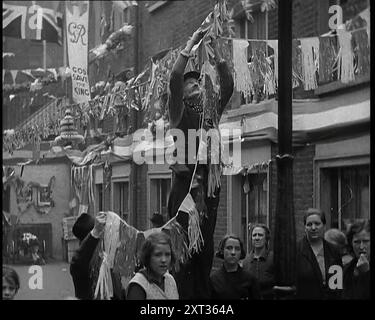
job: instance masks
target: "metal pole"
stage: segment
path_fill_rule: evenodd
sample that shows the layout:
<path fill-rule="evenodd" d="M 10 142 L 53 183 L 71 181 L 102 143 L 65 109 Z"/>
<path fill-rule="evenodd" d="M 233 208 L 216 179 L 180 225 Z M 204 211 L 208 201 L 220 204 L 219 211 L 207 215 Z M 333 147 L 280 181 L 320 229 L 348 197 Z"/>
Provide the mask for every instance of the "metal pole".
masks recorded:
<path fill-rule="evenodd" d="M 293 196 L 293 168 L 292 145 L 292 0 L 284 0 L 278 7 L 279 39 L 278 43 L 279 59 L 278 112 L 278 143 L 279 153 L 277 156 L 277 197 L 275 224 L 274 253 L 277 285 L 282 286 L 290 286 L 294 284 L 295 275 L 296 241 Z"/>
<path fill-rule="evenodd" d="M 131 169 L 129 185 L 131 192 L 130 213 L 128 218 L 130 222 L 133 226 L 137 226 L 137 188 L 137 181 L 138 167 L 133 160 L 131 163 Z M 140 44 L 140 10 L 139 5 L 133 7 L 135 11 L 135 23 L 134 46 L 134 75 L 139 74 L 140 70 L 140 56 L 139 58 L 140 52 L 139 48 Z M 133 109 L 131 110 L 130 125 L 132 129 L 130 133 L 134 133 L 138 127 L 138 117 L 137 110 Z"/>

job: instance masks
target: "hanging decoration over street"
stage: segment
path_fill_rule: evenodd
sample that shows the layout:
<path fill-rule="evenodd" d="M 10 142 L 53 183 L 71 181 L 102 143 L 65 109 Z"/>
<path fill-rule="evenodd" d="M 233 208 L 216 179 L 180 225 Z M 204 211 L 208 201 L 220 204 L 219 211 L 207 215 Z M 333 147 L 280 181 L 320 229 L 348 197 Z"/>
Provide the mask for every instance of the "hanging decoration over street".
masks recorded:
<path fill-rule="evenodd" d="M 317 88 L 316 72 L 318 68 L 318 63 L 319 59 L 318 55 L 319 51 L 319 38 L 315 37 L 311 38 L 300 39 L 301 43 L 302 59 L 303 81 L 305 90 L 311 90 Z"/>
<path fill-rule="evenodd" d="M 36 69 L 14 70 L 3 70 L 3 92 L 6 94 L 14 94 L 23 92 L 28 91 L 32 91 L 39 90 L 44 87 L 50 84 L 55 83 L 59 81 L 59 79 L 63 79 L 70 76 L 70 69 L 66 67 L 61 67 L 59 68 L 49 68 L 45 70 L 40 68 Z M 19 75 L 25 75 L 29 77 L 29 81 L 21 83 L 16 83 L 16 80 Z M 5 83 L 5 77 L 11 75 L 11 80 L 12 84 Z M 38 87 L 36 88 L 35 86 L 38 82 Z M 37 78 L 39 80 L 36 82 Z"/>
<path fill-rule="evenodd" d="M 144 123 L 156 129 L 156 122 L 161 119 L 168 129 L 168 114 L 165 106 L 168 81 L 171 70 L 181 48 L 167 49 L 153 57 L 143 71 L 126 82 L 101 81 L 91 88 L 91 92 L 95 92 L 95 97 L 91 100 L 86 93 L 81 97 L 85 100 L 70 106 L 64 103 L 59 114 L 44 112 L 13 134 L 3 134 L 3 150 L 12 151 L 30 142 L 36 143 L 53 132 L 56 136 L 59 132 L 59 121 L 64 116 L 65 108 L 70 108 L 79 133 L 86 136 L 99 137 L 103 135 L 101 128 L 104 120 L 109 116 L 114 116 L 115 120 L 114 132 L 121 131 L 120 117 L 124 117 L 130 110 L 145 111 Z M 208 90 L 217 95 L 215 69 L 210 63 L 213 51 L 209 37 L 217 37 L 218 46 L 233 72 L 236 89 L 254 102 L 260 101 L 263 97 L 275 94 L 277 90 L 278 64 L 278 40 L 240 39 L 229 38 L 225 35 L 230 33 L 231 14 L 226 10 L 225 1 L 221 0 L 201 25 L 207 32 L 205 38 L 192 50 L 194 55 L 189 62 L 189 69 L 201 69 L 207 78 Z M 322 84 L 338 80 L 344 83 L 352 81 L 357 77 L 369 74 L 370 51 L 366 21 L 366 10 L 353 19 L 363 18 L 361 28 L 313 38 L 293 39 L 293 88 L 301 86 L 306 90 L 311 90 Z M 75 72 L 68 68 L 59 68 L 46 71 L 41 70 L 17 70 L 15 77 L 20 72 L 30 75 L 30 83 L 22 84 L 2 85 L 5 92 L 15 95 L 12 99 L 17 99 L 17 92 L 24 90 L 37 90 L 51 82 L 56 80 L 56 76 L 65 77 Z M 131 26 L 125 26 L 110 36 L 105 46 L 111 48 L 122 39 L 130 35 Z M 81 80 L 85 88 L 88 80 L 84 68 L 80 68 L 81 75 L 75 74 L 76 81 Z M 82 43 L 83 29 L 79 29 L 81 34 L 73 32 L 70 37 Z M 88 7 L 82 5 L 77 14 L 84 15 Z M 94 59 L 99 51 L 94 49 L 90 54 Z M 3 70 L 3 78 L 12 74 Z M 40 78 L 42 71 L 48 77 Z M 353 27 L 350 21 L 345 25 Z"/>
<path fill-rule="evenodd" d="M 125 288 L 132 277 L 133 277 L 136 267 L 140 260 L 140 253 L 143 242 L 153 231 L 165 231 L 170 235 L 172 244 L 172 249 L 176 257 L 176 262 L 173 270 L 178 271 L 180 267 L 194 251 L 200 250 L 200 242 L 194 237 L 200 234 L 199 224 L 191 223 L 192 215 L 189 216 L 189 231 L 188 235 L 177 221 L 176 216 L 171 219 L 162 227 L 144 231 L 140 231 L 135 228 L 122 219 L 114 212 L 109 211 L 107 214 L 107 220 L 104 232 L 104 249 L 97 253 L 102 257 L 99 268 L 99 274 L 95 283 L 95 296 L 104 299 L 110 299 L 113 288 L 112 285 L 110 269 L 117 273 L 121 276 L 121 283 Z"/>
<path fill-rule="evenodd" d="M 253 91 L 252 80 L 247 60 L 247 48 L 249 44 L 247 40 L 234 39 L 233 42 L 233 52 L 234 74 L 234 80 L 235 88 L 246 96 L 249 96 Z"/>
<path fill-rule="evenodd" d="M 72 72 L 72 95 L 74 102 L 78 103 L 87 101 L 91 99 L 89 83 L 87 63 L 88 43 L 88 27 L 89 1 L 82 1 L 78 2 L 74 1 L 66 1 L 66 26 L 67 42 L 69 65 Z"/>
<path fill-rule="evenodd" d="M 60 5 L 60 1 L 3 1 L 3 36 L 32 40 L 45 40 L 48 42 L 53 42 L 62 44 L 62 9 Z"/>
<path fill-rule="evenodd" d="M 354 68 L 353 57 L 354 57 L 352 49 L 352 37 L 351 33 L 345 30 L 339 29 L 337 31 L 338 36 L 338 40 L 340 47 L 339 56 L 338 54 L 339 64 L 339 72 L 338 77 L 342 83 L 348 83 L 354 80 Z"/>
<path fill-rule="evenodd" d="M 105 42 L 106 43 L 102 44 L 95 48 L 90 50 L 89 55 L 89 64 L 93 62 L 98 59 L 103 58 L 110 50 L 114 49 L 119 45 L 121 41 L 127 39 L 132 34 L 133 26 L 125 24 L 122 28 L 111 34 Z"/>

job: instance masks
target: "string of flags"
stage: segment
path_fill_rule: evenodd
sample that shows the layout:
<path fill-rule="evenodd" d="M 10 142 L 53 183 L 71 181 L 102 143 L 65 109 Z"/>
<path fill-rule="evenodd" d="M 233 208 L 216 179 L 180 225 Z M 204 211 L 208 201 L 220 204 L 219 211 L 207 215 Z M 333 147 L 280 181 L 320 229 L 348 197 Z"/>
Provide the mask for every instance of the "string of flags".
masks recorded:
<path fill-rule="evenodd" d="M 62 67 L 58 68 L 52 68 L 44 69 L 40 68 L 36 69 L 14 70 L 3 70 L 2 76 L 3 86 L 3 92 L 11 94 L 16 93 L 27 91 L 34 91 L 39 90 L 48 85 L 52 83 L 56 83 L 60 78 L 64 80 L 68 77 L 70 77 L 70 69 L 67 67 Z M 17 83 L 17 78 L 22 80 L 23 79 L 28 79 L 21 83 Z"/>
<path fill-rule="evenodd" d="M 369 18 L 367 9 L 345 24 L 349 28 L 339 30 L 334 34 L 330 33 L 319 37 L 302 38 L 293 40 L 293 88 L 302 86 L 304 90 L 312 90 L 325 83 L 338 80 L 344 83 L 352 82 L 358 76 L 362 76 L 369 73 L 370 53 L 368 28 Z M 171 70 L 181 48 L 170 49 L 150 59 L 149 64 L 141 73 L 126 82 L 118 81 L 99 82 L 91 88 L 92 92 L 97 92 L 95 98 L 87 102 L 68 106 L 64 104 L 63 109 L 69 107 L 72 111 L 79 129 L 90 127 L 90 132 L 100 132 L 99 128 L 104 119 L 109 115 L 118 118 L 131 110 L 146 111 L 145 118 L 145 124 L 161 117 L 166 118 L 168 113 L 165 107 L 167 87 Z M 234 77 L 235 88 L 245 96 L 268 95 L 276 94 L 278 78 L 278 40 L 245 39 L 225 38 L 221 32 L 218 42 L 224 58 L 232 70 Z M 49 132 L 58 130 L 58 119 L 45 115 L 36 119 L 33 124 L 34 130 L 24 130 L 28 132 L 37 132 L 45 136 Z M 203 66 L 204 56 L 210 56 L 210 44 L 201 42 L 200 50 L 196 50 L 189 62 L 189 68 L 196 69 Z M 36 78 L 28 86 L 29 91 L 38 90 L 46 83 L 38 77 L 44 69 L 33 70 L 10 70 L 13 80 L 20 71 Z M 49 77 L 56 82 L 57 76 L 64 77 L 69 75 L 69 68 L 60 68 L 48 70 Z M 215 20 L 217 32 L 223 29 L 221 25 L 225 18 L 220 18 L 221 11 L 215 15 L 209 15 L 203 24 L 208 24 Z M 351 21 L 359 18 L 363 19 L 359 28 L 350 31 Z M 19 146 L 23 144 L 19 140 L 15 145 Z M 3 70 L 3 81 L 5 76 L 5 70 Z"/>
<path fill-rule="evenodd" d="M 293 43 L 293 89 L 302 85 L 304 90 L 314 90 L 321 84 L 338 80 L 344 83 L 349 83 L 355 80 L 357 76 L 362 76 L 369 73 L 370 51 L 367 26 L 353 30 L 338 29 L 335 35 L 330 34 L 318 37 L 295 39 Z M 278 40 L 240 39 L 234 39 L 228 38 L 229 44 L 232 48 L 230 58 L 233 62 L 232 66 L 235 88 L 245 96 L 255 95 L 260 91 L 267 95 L 276 94 L 278 67 L 278 54 L 277 50 Z"/>

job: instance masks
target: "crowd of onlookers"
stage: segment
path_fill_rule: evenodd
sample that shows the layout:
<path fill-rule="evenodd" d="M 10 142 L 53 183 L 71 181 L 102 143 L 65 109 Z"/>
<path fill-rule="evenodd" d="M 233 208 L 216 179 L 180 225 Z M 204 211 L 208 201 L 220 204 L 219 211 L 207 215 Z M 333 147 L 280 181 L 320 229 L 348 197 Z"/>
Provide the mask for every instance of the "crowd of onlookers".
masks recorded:
<path fill-rule="evenodd" d="M 252 224 L 250 229 L 251 241 L 250 252 L 246 254 L 242 240 L 237 235 L 226 235 L 219 244 L 216 256 L 223 260 L 221 267 L 211 272 L 210 283 L 211 299 L 325 299 L 370 299 L 370 220 L 357 220 L 348 226 L 346 233 L 337 229 L 325 230 L 326 220 L 324 213 L 317 209 L 311 208 L 306 211 L 304 218 L 305 235 L 297 244 L 296 269 L 295 282 L 287 286 L 279 286 L 275 277 L 274 254 L 270 247 L 271 237 L 269 228 L 263 224 Z M 141 265 L 125 289 L 113 283 L 114 293 L 113 299 L 139 300 L 148 299 L 179 299 L 178 286 L 171 271 L 175 258 L 170 237 L 164 231 L 156 231 L 147 237 L 143 245 L 140 259 Z M 90 262 L 104 231 L 106 218 L 106 213 L 100 213 L 95 219 L 87 214 L 81 216 L 72 230 L 82 243 L 72 260 L 71 269 L 77 299 L 94 299 L 93 286 L 90 269 Z M 10 266 L 3 266 L 3 299 L 13 299 L 21 286 L 17 273 Z M 115 283 L 117 277 L 112 277 Z"/>

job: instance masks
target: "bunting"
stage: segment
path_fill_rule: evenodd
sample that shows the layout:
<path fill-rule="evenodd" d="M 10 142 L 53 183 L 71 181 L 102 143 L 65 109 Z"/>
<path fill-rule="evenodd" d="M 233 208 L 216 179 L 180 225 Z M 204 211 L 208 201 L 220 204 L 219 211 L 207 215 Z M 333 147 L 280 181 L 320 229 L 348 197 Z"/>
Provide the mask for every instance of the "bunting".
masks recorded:
<path fill-rule="evenodd" d="M 354 80 L 354 68 L 353 59 L 354 57 L 352 49 L 352 44 L 351 42 L 352 38 L 352 33 L 345 30 L 339 29 L 338 28 L 337 32 L 340 49 L 338 59 L 339 57 L 339 73 L 338 77 L 342 83 L 348 83 Z"/>
<path fill-rule="evenodd" d="M 61 9 L 58 5 L 60 1 L 3 1 L 3 36 L 35 40 L 45 40 L 48 42 L 54 42 L 62 44 L 62 16 Z"/>
<path fill-rule="evenodd" d="M 318 63 L 319 59 L 318 55 L 319 51 L 319 38 L 316 37 L 312 38 L 308 38 L 300 39 L 301 44 L 302 58 L 302 67 L 304 90 L 312 90 L 317 88 L 316 72 L 318 69 Z"/>
<path fill-rule="evenodd" d="M 181 264 L 185 263 L 190 255 L 195 251 L 199 251 L 203 241 L 199 225 L 199 217 L 196 215 L 189 214 L 189 228 L 187 234 L 177 221 L 176 216 L 171 219 L 160 228 L 143 231 L 138 230 L 129 224 L 115 213 L 108 211 L 106 224 L 104 232 L 104 247 L 94 254 L 102 256 L 99 268 L 99 274 L 94 285 L 95 293 L 95 297 L 100 297 L 102 299 L 110 299 L 113 293 L 110 269 L 113 268 L 113 271 L 121 276 L 121 281 L 124 288 L 126 288 L 130 280 L 134 276 L 136 267 L 139 263 L 140 259 L 141 248 L 145 240 L 152 232 L 159 231 L 165 232 L 171 237 L 172 249 L 176 258 L 176 262 L 174 266 L 174 271 L 178 271 Z M 184 201 L 183 210 L 191 210 L 193 201 L 188 199 Z"/>
<path fill-rule="evenodd" d="M 244 96 L 249 96 L 253 91 L 252 78 L 250 74 L 250 70 L 248 66 L 247 57 L 247 49 L 249 44 L 247 40 L 239 40 L 235 39 L 237 40 L 233 40 L 233 55 L 234 77 L 234 83 L 236 89 L 244 94 Z"/>

